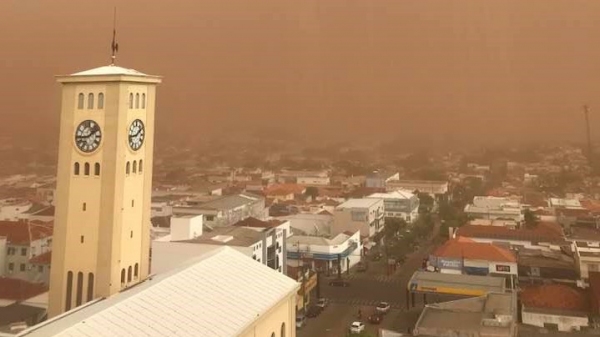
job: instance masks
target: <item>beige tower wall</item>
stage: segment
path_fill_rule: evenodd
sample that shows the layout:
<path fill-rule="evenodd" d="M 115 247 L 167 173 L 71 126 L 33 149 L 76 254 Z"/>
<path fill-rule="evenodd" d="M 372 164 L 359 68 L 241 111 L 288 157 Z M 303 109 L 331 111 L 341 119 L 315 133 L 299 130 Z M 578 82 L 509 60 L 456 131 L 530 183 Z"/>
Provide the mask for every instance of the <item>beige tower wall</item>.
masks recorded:
<path fill-rule="evenodd" d="M 146 278 L 148 273 L 150 232 L 150 206 L 153 152 L 155 95 L 155 85 L 161 81 L 155 77 L 107 75 L 101 76 L 71 76 L 58 79 L 63 83 L 55 217 L 49 305 L 49 316 L 54 317 L 67 309 L 67 274 L 73 272 L 71 308 L 77 306 L 78 274 L 82 273 L 81 304 L 96 298 L 109 296 Z M 75 129 L 80 122 L 87 119 L 94 120 L 101 126 L 102 141 L 98 149 L 90 154 L 81 153 L 74 144 Z M 134 119 L 143 120 L 145 127 L 145 138 L 142 147 L 137 151 L 131 150 L 128 144 L 128 128 Z M 104 94 L 104 108 L 87 110 L 87 100 L 89 92 Z M 129 108 L 129 93 L 146 95 L 146 108 Z M 77 108 L 79 93 L 85 93 L 86 103 L 83 110 Z M 89 176 L 82 175 L 85 162 L 90 163 L 91 171 Z M 80 162 L 81 171 L 79 176 L 74 175 L 74 162 Z M 134 160 L 137 166 L 141 159 L 143 171 L 132 172 Z M 100 176 L 94 175 L 94 163 L 100 163 Z M 126 162 L 130 162 L 130 174 L 126 173 Z M 125 270 L 125 282 L 121 283 L 121 272 Z M 138 269 L 138 276 L 134 276 L 136 264 Z M 88 283 L 94 288 L 88 290 Z M 128 274 L 131 267 L 131 280 Z"/>

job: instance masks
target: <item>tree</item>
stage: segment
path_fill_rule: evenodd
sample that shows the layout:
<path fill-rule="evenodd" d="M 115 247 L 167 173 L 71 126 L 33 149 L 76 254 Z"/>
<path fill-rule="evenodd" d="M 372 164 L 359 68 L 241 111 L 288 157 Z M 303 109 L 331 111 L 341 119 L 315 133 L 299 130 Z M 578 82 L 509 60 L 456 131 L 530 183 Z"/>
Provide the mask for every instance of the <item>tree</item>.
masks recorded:
<path fill-rule="evenodd" d="M 528 228 L 533 228 L 537 225 L 538 219 L 537 217 L 531 210 L 527 209 L 524 213 L 524 219 L 525 227 Z"/>
<path fill-rule="evenodd" d="M 318 188 L 313 186 L 308 186 L 310 187 L 307 187 L 304 194 L 307 196 L 311 196 L 314 201 L 318 196 L 319 194 L 319 192 Z"/>

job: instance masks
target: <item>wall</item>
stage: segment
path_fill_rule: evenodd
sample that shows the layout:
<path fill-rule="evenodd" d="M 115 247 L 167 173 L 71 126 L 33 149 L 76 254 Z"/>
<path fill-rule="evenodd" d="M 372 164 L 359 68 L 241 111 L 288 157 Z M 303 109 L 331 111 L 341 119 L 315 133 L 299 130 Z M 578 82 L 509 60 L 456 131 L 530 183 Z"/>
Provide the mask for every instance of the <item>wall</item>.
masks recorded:
<path fill-rule="evenodd" d="M 295 323 L 296 313 L 296 292 L 294 292 L 272 308 L 266 313 L 259 317 L 252 325 L 245 329 L 239 336 L 244 337 L 271 337 L 273 333 L 278 337 L 282 336 L 281 332 L 283 324 L 285 327 L 284 337 L 296 337 L 296 331 Z"/>
<path fill-rule="evenodd" d="M 201 236 L 203 232 L 203 218 L 202 214 L 197 216 L 173 217 L 171 219 L 171 240 L 175 241 L 192 239 L 196 237 Z"/>
<path fill-rule="evenodd" d="M 6 261 L 7 255 L 6 257 L 8 245 L 7 244 L 7 238 L 5 237 L 0 237 L 0 277 L 2 277 L 6 275 L 7 267 Z"/>
<path fill-rule="evenodd" d="M 527 310 L 523 305 L 522 320 L 523 324 L 526 324 L 540 327 L 544 327 L 544 323 L 554 324 L 558 324 L 558 330 L 566 332 L 580 329 L 580 327 L 589 325 L 589 321 L 588 317 L 562 316 L 544 313 L 527 312 L 528 308 Z"/>
<path fill-rule="evenodd" d="M 353 232 L 360 231 L 360 235 L 364 237 L 372 237 L 375 233 L 375 229 L 366 221 L 352 221 L 352 209 L 336 209 L 334 216 L 334 222 L 332 226 L 332 234 L 336 235 L 345 231 L 349 231 Z"/>

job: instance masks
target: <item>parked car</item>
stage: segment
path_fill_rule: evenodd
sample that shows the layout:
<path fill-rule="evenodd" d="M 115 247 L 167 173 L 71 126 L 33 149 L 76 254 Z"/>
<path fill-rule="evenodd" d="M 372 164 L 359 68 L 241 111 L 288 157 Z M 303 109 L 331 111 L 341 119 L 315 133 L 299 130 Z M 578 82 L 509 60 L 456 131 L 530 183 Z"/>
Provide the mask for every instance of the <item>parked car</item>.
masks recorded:
<path fill-rule="evenodd" d="M 330 281 L 329 284 L 331 286 L 345 287 L 349 287 L 350 285 L 350 284 L 347 280 L 341 279 L 337 279 Z"/>
<path fill-rule="evenodd" d="M 369 322 L 373 324 L 379 324 L 383 320 L 384 314 L 380 312 L 376 311 L 368 317 Z"/>
<path fill-rule="evenodd" d="M 382 259 L 383 258 L 383 254 L 381 253 L 375 253 L 371 256 L 371 260 L 374 261 L 378 261 Z"/>
<path fill-rule="evenodd" d="M 362 261 L 357 264 L 357 271 L 359 272 L 363 272 L 367 270 L 368 268 L 368 264 L 366 262 L 362 262 Z"/>
<path fill-rule="evenodd" d="M 312 318 L 316 317 L 321 313 L 323 309 L 320 307 L 315 305 L 308 308 L 306 313 L 306 317 Z"/>
<path fill-rule="evenodd" d="M 377 305 L 376 310 L 378 312 L 384 314 L 388 313 L 390 309 L 390 304 L 386 302 L 381 302 Z"/>
<path fill-rule="evenodd" d="M 364 331 L 365 329 L 365 324 L 359 321 L 356 321 L 352 323 L 350 327 L 350 333 L 360 333 Z"/>
<path fill-rule="evenodd" d="M 299 329 L 306 325 L 306 317 L 302 314 L 297 314 L 296 319 L 296 328 Z"/>
<path fill-rule="evenodd" d="M 322 308 L 323 309 L 327 307 L 328 305 L 328 300 L 324 298 L 320 298 L 315 305 Z"/>

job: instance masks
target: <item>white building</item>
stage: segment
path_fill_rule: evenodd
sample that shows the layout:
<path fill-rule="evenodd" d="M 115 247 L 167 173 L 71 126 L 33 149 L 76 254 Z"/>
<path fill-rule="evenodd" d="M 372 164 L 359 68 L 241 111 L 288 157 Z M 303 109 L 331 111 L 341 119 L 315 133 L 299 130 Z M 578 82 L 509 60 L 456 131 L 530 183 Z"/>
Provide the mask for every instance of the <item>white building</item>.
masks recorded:
<path fill-rule="evenodd" d="M 383 200 L 384 206 L 385 218 L 392 218 L 401 219 L 409 223 L 415 222 L 418 218 L 419 204 L 419 197 L 408 190 L 397 190 L 389 193 L 374 193 L 366 198 L 370 198 Z"/>
<path fill-rule="evenodd" d="M 296 295 L 300 285 L 290 278 L 251 261 L 248 257 L 228 247 L 220 247 L 169 272 L 153 276 L 137 285 L 107 298 L 100 298 L 23 332 L 18 336 L 31 337 L 57 337 L 80 336 L 98 337 L 111 336 L 179 336 L 183 337 L 218 336 L 262 337 L 267 336 L 295 336 Z"/>
<path fill-rule="evenodd" d="M 325 186 L 330 185 L 330 177 L 308 176 L 299 176 L 297 179 L 297 184 L 301 185 L 316 186 Z"/>
<path fill-rule="evenodd" d="M 362 247 L 360 233 L 361 232 L 357 231 L 353 233 L 347 232 L 339 234 L 331 239 L 322 237 L 306 236 L 293 236 L 287 240 L 288 252 L 287 251 L 288 267 L 297 268 L 301 266 L 309 266 L 309 269 L 325 272 L 327 274 L 335 274 L 340 267 L 342 272 L 351 268 L 361 260 L 363 245 Z"/>
<path fill-rule="evenodd" d="M 439 181 L 417 180 L 392 180 L 387 182 L 386 187 L 386 191 L 392 191 L 400 189 L 404 189 L 412 191 L 418 191 L 429 195 L 434 198 L 439 197 L 448 193 L 449 189 L 449 185 L 447 181 Z"/>
<path fill-rule="evenodd" d="M 548 203 L 550 208 L 558 208 L 579 209 L 583 209 L 583 208 L 579 200 L 575 199 L 552 198 L 549 198 Z"/>
<path fill-rule="evenodd" d="M 390 182 L 399 180 L 399 172 L 382 172 L 376 171 L 366 176 L 365 185 L 368 188 L 386 188 L 386 185 Z"/>
<path fill-rule="evenodd" d="M 332 230 L 333 235 L 349 231 L 350 232 L 360 231 L 361 238 L 371 238 L 383 229 L 384 225 L 384 204 L 382 199 L 363 198 L 361 199 L 350 199 L 336 207 L 334 215 L 334 222 Z"/>
<path fill-rule="evenodd" d="M 316 236 L 321 236 L 330 237 L 334 221 L 334 216 L 331 215 L 321 214 L 299 213 L 294 215 L 279 217 L 275 218 L 284 221 L 289 221 L 292 232 L 299 234 L 297 235 Z"/>
<path fill-rule="evenodd" d="M 469 217 L 481 219 L 506 219 L 513 220 L 517 222 L 521 222 L 524 220 L 524 216 L 521 204 L 517 201 L 511 199 L 499 197 L 475 196 L 473 199 L 473 203 L 466 205 L 464 211 Z"/>
<path fill-rule="evenodd" d="M 223 246 L 228 246 L 275 270 L 286 273 L 286 238 L 291 235 L 289 222 L 267 222 L 253 218 L 249 218 L 239 222 L 232 226 L 216 228 L 210 232 L 203 234 L 201 222 L 192 217 L 188 217 L 172 222 L 171 234 L 153 241 L 152 246 L 152 254 L 151 269 L 153 273 L 159 273 L 167 271 L 190 259 Z"/>

